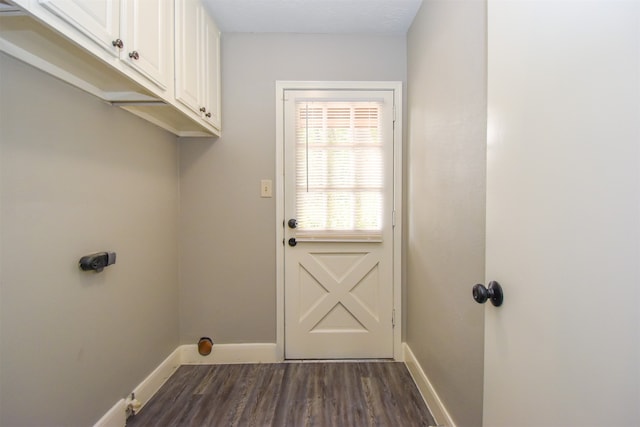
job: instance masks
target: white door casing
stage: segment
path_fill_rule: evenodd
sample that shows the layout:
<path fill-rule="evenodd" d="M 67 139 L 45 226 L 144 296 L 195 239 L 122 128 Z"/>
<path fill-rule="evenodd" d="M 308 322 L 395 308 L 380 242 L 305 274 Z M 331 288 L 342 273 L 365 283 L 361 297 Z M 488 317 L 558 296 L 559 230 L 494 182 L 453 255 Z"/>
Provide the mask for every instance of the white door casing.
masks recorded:
<path fill-rule="evenodd" d="M 633 426 L 640 420 L 640 337 L 639 300 L 640 272 L 640 3 L 633 1 L 568 1 L 546 2 L 488 0 L 488 123 L 486 280 L 497 280 L 504 290 L 504 304 L 497 308 L 487 304 L 485 322 L 484 427 L 568 426 Z"/>
<path fill-rule="evenodd" d="M 278 175 L 283 178 L 276 186 L 278 210 L 278 353 L 283 358 L 397 358 L 400 354 L 400 324 L 393 319 L 400 315 L 399 233 L 401 225 L 399 220 L 393 225 L 394 209 L 396 219 L 400 213 L 399 204 L 401 144 L 394 143 L 395 138 L 401 139 L 401 132 L 393 124 L 394 114 L 393 104 L 401 101 L 401 85 L 397 83 L 307 82 L 277 82 L 278 145 L 277 162 Z M 383 112 L 389 124 L 385 152 L 385 193 L 381 234 L 349 235 L 320 235 L 316 232 L 286 226 L 282 224 L 296 216 L 295 193 L 295 146 L 289 138 L 294 130 L 286 126 L 285 115 L 295 116 L 295 103 L 301 99 L 334 102 L 340 99 L 378 99 L 386 103 Z M 288 245 L 292 237 L 298 241 L 295 246 Z M 364 93 L 364 89 L 373 89 L 377 92 Z"/>

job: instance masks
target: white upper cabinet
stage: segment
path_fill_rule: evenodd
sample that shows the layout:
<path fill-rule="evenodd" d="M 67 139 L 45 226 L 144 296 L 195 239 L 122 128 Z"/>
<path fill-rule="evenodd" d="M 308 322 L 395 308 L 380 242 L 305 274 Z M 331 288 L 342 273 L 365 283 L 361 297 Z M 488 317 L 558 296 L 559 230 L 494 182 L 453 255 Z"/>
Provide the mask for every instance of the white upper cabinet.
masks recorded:
<path fill-rule="evenodd" d="M 162 89 L 167 91 L 172 80 L 173 54 L 173 2 L 169 0 L 122 0 L 121 5 L 122 9 L 121 20 L 121 39 L 125 44 L 121 52 L 121 58 L 124 62 L 144 75 Z"/>
<path fill-rule="evenodd" d="M 175 31 L 175 91 L 176 99 L 188 107 L 195 113 L 199 115 L 204 105 L 204 92 L 202 82 L 201 69 L 203 65 L 201 54 L 201 16 L 204 11 L 199 0 L 175 0 L 175 16 L 176 20 Z"/>
<path fill-rule="evenodd" d="M 220 135 L 220 71 L 219 52 L 220 34 L 215 24 L 203 7 L 202 0 L 12 0 L 12 5 L 22 13 L 0 14 L 0 50 L 102 99 L 133 113 L 179 136 L 203 136 Z"/>
<path fill-rule="evenodd" d="M 205 63 L 202 69 L 204 73 L 203 81 L 205 96 L 205 101 L 203 114 L 206 120 L 219 130 L 221 123 L 220 113 L 221 111 L 221 103 L 220 88 L 221 84 L 220 73 L 220 32 L 215 22 L 205 12 L 202 16 L 204 37 L 204 51 L 202 54 Z"/>
<path fill-rule="evenodd" d="M 173 33 L 172 0 L 94 0 L 90 1 L 74 0 L 38 0 L 41 5 L 61 18 L 109 52 L 137 71 L 163 90 L 167 90 L 172 79 L 171 70 L 173 63 L 173 51 L 172 47 Z"/>
<path fill-rule="evenodd" d="M 108 52 L 115 56 L 119 56 L 119 50 L 117 46 L 122 42 L 119 41 L 120 35 L 120 0 L 95 0 L 91 1 L 81 0 L 39 0 L 39 3 L 45 8 L 63 19 L 83 33 Z"/>
<path fill-rule="evenodd" d="M 220 33 L 216 25 L 204 8 L 199 0 L 176 0 L 176 40 L 175 45 L 176 61 L 175 82 L 176 99 L 188 107 L 217 129 L 220 129 L 220 72 L 219 55 Z"/>

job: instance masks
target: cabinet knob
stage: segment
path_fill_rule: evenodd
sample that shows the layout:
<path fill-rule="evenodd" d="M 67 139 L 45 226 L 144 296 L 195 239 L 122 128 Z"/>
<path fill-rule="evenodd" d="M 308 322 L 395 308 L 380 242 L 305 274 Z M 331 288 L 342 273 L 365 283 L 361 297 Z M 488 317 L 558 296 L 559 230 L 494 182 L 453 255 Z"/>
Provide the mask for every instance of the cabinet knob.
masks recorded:
<path fill-rule="evenodd" d="M 133 51 L 129 53 L 129 57 L 134 60 L 138 60 L 139 58 L 139 53 L 137 51 Z"/>
<path fill-rule="evenodd" d="M 113 46 L 118 48 L 121 49 L 124 47 L 124 44 L 122 40 L 118 38 L 119 39 L 117 39 L 111 42 Z"/>
<path fill-rule="evenodd" d="M 206 108 L 204 107 L 200 107 L 199 111 L 203 113 L 206 112 Z"/>
<path fill-rule="evenodd" d="M 210 112 L 208 112 L 204 115 L 208 118 L 210 118 L 212 116 Z"/>

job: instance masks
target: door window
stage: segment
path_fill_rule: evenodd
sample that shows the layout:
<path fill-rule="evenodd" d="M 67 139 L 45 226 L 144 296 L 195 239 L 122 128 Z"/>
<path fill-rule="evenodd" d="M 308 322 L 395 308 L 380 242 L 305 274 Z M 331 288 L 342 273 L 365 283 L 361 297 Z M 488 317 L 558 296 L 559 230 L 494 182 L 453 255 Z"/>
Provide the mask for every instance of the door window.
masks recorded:
<path fill-rule="evenodd" d="M 295 109 L 296 127 L 295 157 L 296 161 L 296 210 L 298 223 L 297 236 L 301 238 L 329 238 L 336 239 L 347 238 L 380 239 L 382 235 L 384 188 L 384 153 L 381 117 L 382 100 L 351 101 L 309 100 L 297 100 Z"/>

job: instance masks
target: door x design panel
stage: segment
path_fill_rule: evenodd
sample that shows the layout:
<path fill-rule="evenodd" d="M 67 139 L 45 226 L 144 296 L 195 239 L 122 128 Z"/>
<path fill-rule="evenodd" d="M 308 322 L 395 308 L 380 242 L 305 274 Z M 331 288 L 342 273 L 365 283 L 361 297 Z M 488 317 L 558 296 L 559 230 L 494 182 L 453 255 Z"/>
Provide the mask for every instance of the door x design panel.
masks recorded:
<path fill-rule="evenodd" d="M 352 248 L 339 251 L 330 250 L 321 243 L 304 243 L 308 248 L 296 258 L 295 262 L 286 266 L 290 276 L 298 285 L 287 289 L 287 302 L 285 316 L 286 357 L 290 359 L 319 358 L 387 358 L 393 356 L 391 294 L 389 266 L 381 261 L 379 244 L 352 244 Z"/>
<path fill-rule="evenodd" d="M 365 333 L 376 329 L 379 321 L 378 306 L 379 261 L 365 253 L 308 253 L 299 261 L 300 301 L 300 327 L 312 333 L 318 333 L 339 331 L 360 332 Z"/>

